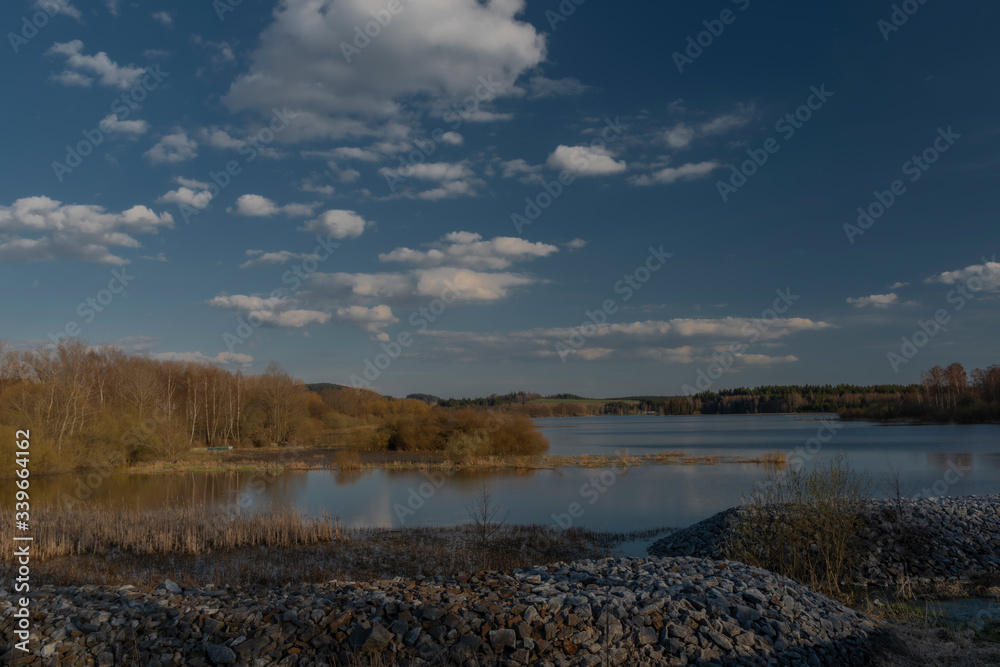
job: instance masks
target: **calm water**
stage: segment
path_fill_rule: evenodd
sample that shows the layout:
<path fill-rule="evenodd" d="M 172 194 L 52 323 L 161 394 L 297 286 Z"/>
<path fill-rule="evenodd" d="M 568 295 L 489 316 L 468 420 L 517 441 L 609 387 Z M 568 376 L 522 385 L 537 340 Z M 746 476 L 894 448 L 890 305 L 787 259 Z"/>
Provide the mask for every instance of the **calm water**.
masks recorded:
<path fill-rule="evenodd" d="M 715 465 L 644 466 L 620 473 L 609 470 L 576 468 L 526 473 L 462 473 L 430 479 L 422 473 L 375 471 L 346 475 L 328 471 L 290 472 L 270 477 L 259 474 L 198 474 L 113 477 L 100 484 L 91 500 L 150 507 L 168 503 L 232 503 L 241 498 L 257 507 L 289 502 L 309 513 L 328 512 L 350 526 L 448 525 L 468 520 L 467 507 L 484 483 L 513 523 L 569 524 L 618 531 L 687 526 L 735 504 L 767 471 L 758 465 L 728 463 Z M 634 454 L 681 450 L 693 455 L 714 454 L 748 456 L 779 450 L 792 457 L 799 447 L 809 467 L 843 450 L 857 470 L 866 470 L 876 483 L 893 468 L 899 471 L 903 489 L 907 495 L 1000 493 L 1000 425 L 887 425 L 863 422 L 835 422 L 835 433 L 825 429 L 822 415 L 770 415 L 766 416 L 634 417 L 604 417 L 536 420 L 551 445 L 551 455 L 609 454 L 625 449 Z M 76 477 L 39 478 L 32 487 L 44 486 L 45 500 L 52 502 L 73 490 Z"/>

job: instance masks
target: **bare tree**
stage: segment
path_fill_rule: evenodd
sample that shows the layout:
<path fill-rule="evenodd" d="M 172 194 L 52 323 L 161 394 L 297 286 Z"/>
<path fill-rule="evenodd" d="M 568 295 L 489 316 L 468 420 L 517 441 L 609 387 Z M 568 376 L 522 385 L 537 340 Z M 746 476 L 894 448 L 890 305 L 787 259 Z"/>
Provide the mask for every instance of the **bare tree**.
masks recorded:
<path fill-rule="evenodd" d="M 495 539 L 501 534 L 504 529 L 509 513 L 505 513 L 503 519 L 495 520 L 500 510 L 499 504 L 495 503 L 489 490 L 484 483 L 471 505 L 465 506 L 472 523 L 471 528 L 475 543 L 482 555 L 482 570 L 488 569 Z"/>

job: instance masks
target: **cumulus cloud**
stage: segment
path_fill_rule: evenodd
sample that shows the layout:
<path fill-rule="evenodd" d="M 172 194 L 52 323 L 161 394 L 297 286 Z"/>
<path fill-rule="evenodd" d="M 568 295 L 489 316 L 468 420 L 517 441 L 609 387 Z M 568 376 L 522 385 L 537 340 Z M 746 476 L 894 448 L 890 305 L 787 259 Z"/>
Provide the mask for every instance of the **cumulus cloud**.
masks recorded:
<path fill-rule="evenodd" d="M 447 265 L 484 270 L 499 270 L 508 268 L 514 263 L 526 261 L 547 256 L 558 251 L 558 247 L 539 242 L 533 243 L 517 237 L 496 237 L 485 242 L 479 234 L 467 232 L 451 232 L 437 242 L 428 244 L 429 250 L 415 250 L 403 247 L 378 255 L 381 262 L 399 262 L 424 267 Z"/>
<path fill-rule="evenodd" d="M 856 308 L 872 307 L 879 309 L 885 309 L 892 305 L 898 304 L 898 295 L 894 293 L 886 294 L 875 294 L 868 296 L 853 298 L 847 298 L 847 303 L 851 304 Z"/>
<path fill-rule="evenodd" d="M 715 161 L 703 161 L 705 162 L 683 164 L 679 167 L 667 167 L 648 175 L 640 175 L 630 179 L 630 183 L 637 186 L 648 186 L 660 184 L 670 184 L 680 181 L 689 181 L 708 176 L 714 170 L 723 165 Z"/>
<path fill-rule="evenodd" d="M 143 155 L 153 164 L 175 164 L 197 157 L 197 142 L 182 131 L 178 131 L 165 136 Z"/>
<path fill-rule="evenodd" d="M 160 203 L 171 203 L 189 206 L 199 210 L 207 207 L 213 198 L 209 185 L 200 181 L 177 177 L 173 180 L 182 186 L 158 197 L 156 201 Z"/>
<path fill-rule="evenodd" d="M 99 126 L 102 130 L 108 133 L 118 133 L 132 135 L 140 135 L 148 131 L 149 126 L 147 122 L 143 120 L 119 120 L 115 113 L 111 113 L 99 122 Z"/>
<path fill-rule="evenodd" d="M 996 260 L 996 254 L 989 258 L 983 256 L 981 264 L 971 265 L 965 268 L 941 273 L 927 278 L 925 283 L 940 283 L 950 285 L 962 283 L 975 288 L 978 280 L 982 285 L 981 289 L 993 291 L 1000 290 L 1000 264 Z"/>
<path fill-rule="evenodd" d="M 231 207 L 226 210 L 230 213 L 251 217 L 269 217 L 281 213 L 289 217 L 307 216 L 312 214 L 318 202 L 302 204 L 294 203 L 279 206 L 269 199 L 260 195 L 248 194 L 240 196 L 237 200 L 235 208 Z"/>
<path fill-rule="evenodd" d="M 328 235 L 336 239 L 355 238 L 360 236 L 371 223 L 353 211 L 345 210 L 327 210 L 317 218 L 309 221 L 299 230 L 311 233 Z"/>
<path fill-rule="evenodd" d="M 287 263 L 289 261 L 311 257 L 315 258 L 315 255 L 311 253 L 296 253 L 289 251 L 266 252 L 262 250 L 247 250 L 245 255 L 252 258 L 240 265 L 241 269 L 257 268 L 264 266 L 269 266 Z"/>
<path fill-rule="evenodd" d="M 549 157 L 547 163 L 551 168 L 559 170 L 568 170 L 579 176 L 595 176 L 622 173 L 627 169 L 626 161 L 616 161 L 606 149 L 589 146 L 572 146 L 559 145 Z"/>
<path fill-rule="evenodd" d="M 315 324 L 323 324 L 331 319 L 330 313 L 298 308 L 296 300 L 290 297 L 265 297 L 250 295 L 220 295 L 206 302 L 210 306 L 222 309 L 238 311 L 245 316 L 268 326 L 287 328 L 299 328 Z"/>
<path fill-rule="evenodd" d="M 483 181 L 476 176 L 466 161 L 455 163 L 440 162 L 436 163 L 425 163 L 396 168 L 383 168 L 378 171 L 387 181 L 394 190 L 397 184 L 412 179 L 440 183 L 439 187 L 424 191 L 401 191 L 398 196 L 434 200 L 462 196 L 472 196 L 478 186 L 483 185 Z"/>
<path fill-rule="evenodd" d="M 60 202 L 43 196 L 18 199 L 10 206 L 0 206 L 0 260 L 19 261 L 41 260 L 64 257 L 99 263 L 118 265 L 128 264 L 128 260 L 114 254 L 110 248 L 137 248 L 141 246 L 134 234 L 156 234 L 161 227 L 172 227 L 173 220 L 169 213 L 157 214 L 147 207 L 138 205 L 117 213 L 106 211 L 105 207 L 94 205 L 64 205 Z"/>
<path fill-rule="evenodd" d="M 399 321 L 392 313 L 391 308 L 386 305 L 377 305 L 373 307 L 353 306 L 338 308 L 336 312 L 338 319 L 344 322 L 349 323 L 365 331 L 376 333 L 386 327 Z"/>
<path fill-rule="evenodd" d="M 84 44 L 80 39 L 64 43 L 55 43 L 45 54 L 51 56 L 62 56 L 66 58 L 66 67 L 62 73 L 54 75 L 54 79 L 68 85 L 90 87 L 95 81 L 100 85 L 124 90 L 132 87 L 146 71 L 142 68 L 134 66 L 120 66 L 109 58 L 105 52 L 99 52 L 94 55 L 84 55 L 83 50 Z"/>
<path fill-rule="evenodd" d="M 385 8 L 368 0 L 287 0 L 277 5 L 272 23 L 261 33 L 259 46 L 251 55 L 251 69 L 236 79 L 223 99 L 231 111 L 255 110 L 269 115 L 276 99 L 302 112 L 295 124 L 282 134 L 282 139 L 339 138 L 388 135 L 416 120 L 408 117 L 402 101 L 420 97 L 430 101 L 462 99 L 480 90 L 491 98 L 518 93 L 510 83 L 545 59 L 545 38 L 529 24 L 516 18 L 524 10 L 525 0 L 443 0 L 407 3 L 403 12 L 393 16 L 391 28 L 384 29 L 370 48 L 361 53 L 354 49 L 355 28 L 372 21 L 371 10 Z"/>
<path fill-rule="evenodd" d="M 410 305 L 428 299 L 441 298 L 445 294 L 448 299 L 458 302 L 479 303 L 495 301 L 506 298 L 514 288 L 535 283 L 537 279 L 527 275 L 505 272 L 483 272 L 453 267 L 437 267 L 425 269 L 415 269 L 406 273 L 351 273 L 311 274 L 309 285 L 309 295 L 336 299 L 352 299 L 361 303 L 376 301 Z"/>

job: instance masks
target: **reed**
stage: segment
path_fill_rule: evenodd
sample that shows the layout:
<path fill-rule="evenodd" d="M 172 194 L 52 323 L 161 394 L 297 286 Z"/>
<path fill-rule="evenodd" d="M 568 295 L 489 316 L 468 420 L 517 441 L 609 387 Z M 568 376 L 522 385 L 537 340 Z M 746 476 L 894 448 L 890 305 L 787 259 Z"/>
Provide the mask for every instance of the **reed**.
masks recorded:
<path fill-rule="evenodd" d="M 288 507 L 269 508 L 258 511 L 245 511 L 235 507 L 226 512 L 209 506 L 191 506 L 140 510 L 126 507 L 74 509 L 37 509 L 32 513 L 33 557 L 39 559 L 78 555 L 127 553 L 139 555 L 162 554 L 203 554 L 211 551 L 260 546 L 265 547 L 294 546 L 332 542 L 342 530 L 328 515 L 308 519 L 296 509 Z M 3 522 L 0 526 L 0 560 L 13 559 L 14 544 L 14 522 Z"/>

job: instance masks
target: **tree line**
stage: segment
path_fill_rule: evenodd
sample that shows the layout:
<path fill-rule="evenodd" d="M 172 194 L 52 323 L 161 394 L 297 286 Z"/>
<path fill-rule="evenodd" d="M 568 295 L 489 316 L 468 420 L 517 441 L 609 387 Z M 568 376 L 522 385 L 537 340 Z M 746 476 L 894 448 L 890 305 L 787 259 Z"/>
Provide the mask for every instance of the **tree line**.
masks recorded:
<path fill-rule="evenodd" d="M 16 429 L 32 430 L 32 470 L 53 471 L 93 467 L 120 467 L 153 460 L 177 460 L 191 449 L 202 447 L 259 447 L 277 445 L 340 446 L 364 449 L 451 451 L 461 456 L 540 453 L 548 445 L 527 417 L 438 407 L 422 401 L 385 397 L 370 390 L 333 386 L 315 392 L 273 363 L 261 374 L 234 372 L 206 363 L 159 360 L 126 352 L 114 346 L 92 347 L 79 340 L 66 339 L 39 349 L 16 350 L 0 341 L 0 453 L 12 447 Z"/>

